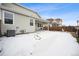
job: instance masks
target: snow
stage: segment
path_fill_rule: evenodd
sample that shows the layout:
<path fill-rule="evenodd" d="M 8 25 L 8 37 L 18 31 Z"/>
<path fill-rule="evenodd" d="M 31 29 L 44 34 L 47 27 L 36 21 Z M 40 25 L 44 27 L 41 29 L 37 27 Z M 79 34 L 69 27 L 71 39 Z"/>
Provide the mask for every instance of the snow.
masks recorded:
<path fill-rule="evenodd" d="M 76 38 L 74 38 L 71 34 L 66 32 L 62 32 L 48 31 L 39 31 L 34 33 L 28 34 L 17 35 L 14 37 L 1 37 L 0 40 L 0 48 L 1 52 L 0 55 L 3 56 L 74 56 L 72 55 L 76 56 L 79 55 L 79 44 L 77 42 Z"/>

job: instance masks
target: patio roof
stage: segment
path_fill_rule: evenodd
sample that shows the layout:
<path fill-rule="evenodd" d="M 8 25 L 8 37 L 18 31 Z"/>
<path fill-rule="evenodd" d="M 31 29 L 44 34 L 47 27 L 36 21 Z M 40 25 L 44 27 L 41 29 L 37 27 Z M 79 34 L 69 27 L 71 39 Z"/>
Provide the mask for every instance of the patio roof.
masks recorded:
<path fill-rule="evenodd" d="M 35 20 L 43 23 L 48 23 L 48 21 L 43 19 L 37 19 L 39 20 Z"/>

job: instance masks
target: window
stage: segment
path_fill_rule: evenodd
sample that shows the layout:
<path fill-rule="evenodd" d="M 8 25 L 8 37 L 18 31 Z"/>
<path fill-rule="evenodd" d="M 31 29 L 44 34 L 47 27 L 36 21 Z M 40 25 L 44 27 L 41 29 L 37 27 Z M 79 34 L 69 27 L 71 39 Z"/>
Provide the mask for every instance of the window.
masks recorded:
<path fill-rule="evenodd" d="M 42 27 L 42 24 L 40 24 L 40 27 Z"/>
<path fill-rule="evenodd" d="M 30 19 L 30 26 L 33 26 L 33 19 Z"/>
<path fill-rule="evenodd" d="M 38 22 L 38 26 L 39 28 L 39 24 Z"/>
<path fill-rule="evenodd" d="M 4 20 L 5 24 L 13 24 L 13 14 L 8 12 L 4 12 Z"/>
<path fill-rule="evenodd" d="M 38 22 L 38 27 L 42 27 L 43 26 L 39 23 Z"/>

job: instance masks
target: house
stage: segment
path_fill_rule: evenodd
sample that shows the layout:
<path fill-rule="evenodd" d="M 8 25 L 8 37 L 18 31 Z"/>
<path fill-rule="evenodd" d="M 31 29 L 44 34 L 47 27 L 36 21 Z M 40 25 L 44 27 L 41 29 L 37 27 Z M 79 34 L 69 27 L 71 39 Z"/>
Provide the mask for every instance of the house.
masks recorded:
<path fill-rule="evenodd" d="M 7 30 L 15 30 L 16 35 L 17 34 L 24 33 L 32 32 L 43 29 L 43 24 L 46 23 L 38 14 L 37 12 L 33 11 L 18 4 L 14 3 L 0 3 L 0 36 L 1 34 L 4 35 L 7 33 Z"/>
<path fill-rule="evenodd" d="M 49 25 L 50 27 L 55 26 L 62 26 L 62 19 L 59 18 L 55 19 L 51 18 L 46 20 L 50 21 L 49 22 Z"/>

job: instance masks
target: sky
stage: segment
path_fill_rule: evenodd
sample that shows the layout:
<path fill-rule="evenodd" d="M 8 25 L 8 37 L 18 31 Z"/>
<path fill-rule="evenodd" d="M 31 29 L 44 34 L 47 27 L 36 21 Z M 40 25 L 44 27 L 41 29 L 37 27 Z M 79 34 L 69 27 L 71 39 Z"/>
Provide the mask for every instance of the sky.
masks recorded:
<path fill-rule="evenodd" d="M 38 13 L 42 18 L 46 20 L 46 19 L 51 18 L 59 18 L 63 19 L 63 25 L 74 25 L 72 26 L 76 25 L 76 21 L 79 20 L 79 3 L 20 3 L 21 5 L 34 11 Z"/>

